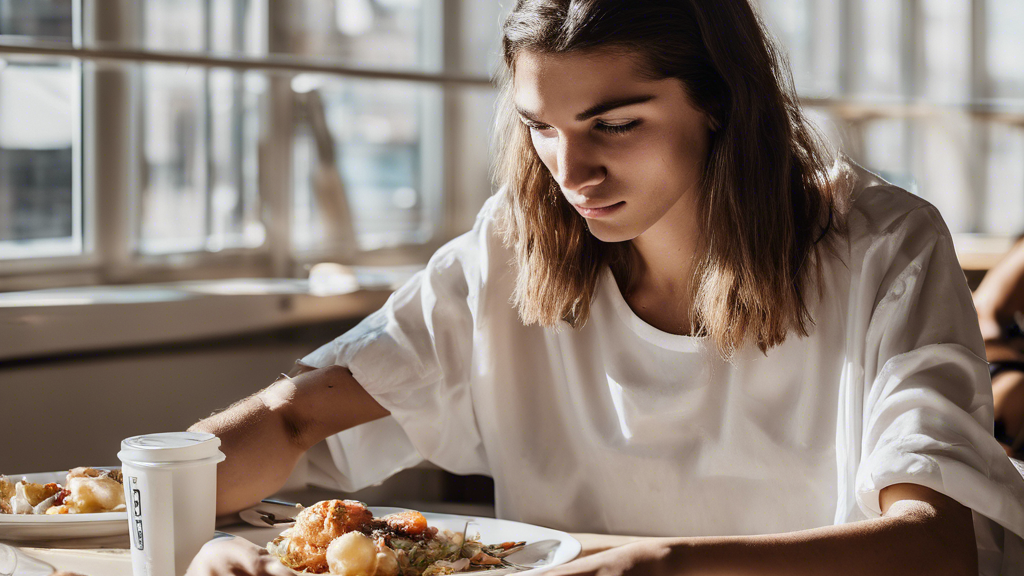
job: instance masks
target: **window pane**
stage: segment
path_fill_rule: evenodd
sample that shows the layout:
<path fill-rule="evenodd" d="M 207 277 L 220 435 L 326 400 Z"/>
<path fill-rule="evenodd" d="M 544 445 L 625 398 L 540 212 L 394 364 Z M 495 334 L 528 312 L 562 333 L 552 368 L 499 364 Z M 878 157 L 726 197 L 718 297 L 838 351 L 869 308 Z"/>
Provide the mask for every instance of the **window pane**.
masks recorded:
<path fill-rule="evenodd" d="M 298 0 L 291 2 L 270 3 L 271 39 L 272 51 L 311 56 L 321 59 L 352 65 L 397 68 L 421 67 L 436 70 L 440 65 L 440 29 L 429 41 L 424 32 L 424 0 Z"/>
<path fill-rule="evenodd" d="M 995 234 L 1015 236 L 1024 233 L 1024 128 L 997 124 L 991 124 L 986 131 L 988 152 L 986 171 L 985 217 L 984 232 Z"/>
<path fill-rule="evenodd" d="M 509 2 L 471 0 L 459 0 L 458 5 L 460 16 L 460 36 L 458 40 L 457 49 L 453 51 L 458 60 L 457 64 L 459 71 L 484 76 L 491 76 L 497 69 L 500 62 L 500 28 L 504 18 L 511 9 L 513 3 Z"/>
<path fill-rule="evenodd" d="M 922 92 L 928 98 L 937 101 L 965 101 L 971 97 L 971 76 L 970 71 L 971 57 L 971 4 L 962 0 L 927 0 L 922 4 L 923 56 L 924 63 Z"/>
<path fill-rule="evenodd" d="M 72 15 L 73 11 L 73 0 L 0 0 L 0 35 L 28 36 L 38 39 L 71 41 L 73 37 Z"/>
<path fill-rule="evenodd" d="M 260 220 L 257 192 L 258 100 L 265 83 L 262 75 L 186 66 L 145 66 L 142 70 L 142 116 L 143 168 L 142 205 L 138 236 L 140 251 L 145 254 L 216 250 L 260 246 L 266 237 Z M 233 0 L 151 0 L 145 4 L 144 35 L 147 48 L 161 49 L 230 51 L 243 49 L 247 1 Z"/>
<path fill-rule="evenodd" d="M 866 122 L 860 128 L 863 151 L 863 158 L 858 159 L 865 167 L 877 173 L 887 180 L 912 192 L 918 193 L 917 184 L 910 170 L 910 160 L 906 143 L 908 135 L 908 122 L 902 119 L 880 119 Z"/>
<path fill-rule="evenodd" d="M 77 170 L 81 121 L 79 109 L 80 74 L 78 65 L 67 61 L 25 61 L 0 58 L 0 259 L 72 255 L 83 251 L 81 192 Z M 45 1 L 33 2 L 0 0 L 0 35 L 30 36 L 50 40 L 71 40 L 73 27 L 72 3 L 68 1 Z"/>
<path fill-rule="evenodd" d="M 143 69 L 142 131 L 143 157 L 143 194 L 140 236 L 140 248 L 144 253 L 201 250 L 205 242 L 206 197 L 205 182 L 206 172 L 203 112 L 204 70 L 181 67 L 148 66 Z"/>
<path fill-rule="evenodd" d="M 861 49 L 851 62 L 854 81 L 854 90 L 863 94 L 875 96 L 892 96 L 901 94 L 901 82 L 900 65 L 902 57 L 900 41 L 901 35 L 901 3 L 890 0 L 859 0 L 854 3 L 860 8 L 858 30 L 852 31 L 860 36 L 856 45 Z"/>
<path fill-rule="evenodd" d="M 988 12 L 987 25 L 987 62 L 993 85 L 993 96 L 1003 98 L 1024 98 L 1024 34 L 1024 3 L 1019 0 L 985 0 Z"/>
<path fill-rule="evenodd" d="M 814 74 L 810 60 L 813 33 L 808 25 L 810 16 L 811 0 L 762 0 L 762 8 L 771 31 L 783 46 L 786 51 L 797 86 L 802 89 L 806 86 Z"/>
<path fill-rule="evenodd" d="M 438 116 L 440 94 L 437 88 L 385 82 L 356 82 L 337 79 L 324 79 L 316 90 L 303 95 L 305 121 L 297 125 L 294 147 L 294 244 L 298 250 L 316 250 L 331 245 L 343 249 L 347 227 L 345 213 L 349 212 L 359 248 L 363 250 L 431 240 L 440 224 L 442 207 L 438 182 L 439 168 L 442 161 L 438 131 L 425 128 L 425 118 Z M 317 94 L 321 100 L 328 133 L 323 135 L 317 129 Z M 335 185 L 334 169 L 338 171 L 343 186 Z M 301 89 L 303 76 L 294 84 Z M 423 113 L 428 107 L 435 111 L 429 115 Z M 330 154 L 321 160 L 320 153 Z"/>
<path fill-rule="evenodd" d="M 974 199 L 975 187 L 972 178 L 970 163 L 973 132 L 971 120 L 965 116 L 949 116 L 917 121 L 912 124 L 912 172 L 916 177 L 919 187 L 918 194 L 932 203 L 941 213 L 949 229 L 955 233 L 974 232 L 977 225 L 977 203 Z"/>

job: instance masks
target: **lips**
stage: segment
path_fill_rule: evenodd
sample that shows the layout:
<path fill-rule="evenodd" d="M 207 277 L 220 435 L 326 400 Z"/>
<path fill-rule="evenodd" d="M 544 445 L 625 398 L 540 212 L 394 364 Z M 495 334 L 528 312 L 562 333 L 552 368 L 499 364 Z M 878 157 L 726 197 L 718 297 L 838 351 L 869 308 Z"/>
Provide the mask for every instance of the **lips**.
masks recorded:
<path fill-rule="evenodd" d="M 573 205 L 576 210 L 585 218 L 591 219 L 605 217 L 610 215 L 617 211 L 624 206 L 625 201 L 615 203 L 597 207 L 585 207 L 577 205 Z"/>

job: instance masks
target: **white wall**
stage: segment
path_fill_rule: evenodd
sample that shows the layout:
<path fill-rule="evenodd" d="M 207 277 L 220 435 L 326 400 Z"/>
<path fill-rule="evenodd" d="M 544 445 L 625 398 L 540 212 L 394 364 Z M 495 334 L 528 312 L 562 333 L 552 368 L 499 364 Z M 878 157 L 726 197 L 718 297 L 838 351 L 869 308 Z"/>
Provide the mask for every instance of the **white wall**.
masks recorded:
<path fill-rule="evenodd" d="M 83 465 L 116 465 L 120 440 L 129 436 L 154 432 L 182 430 L 201 418 L 271 383 L 279 373 L 289 370 L 294 361 L 327 340 L 330 326 L 292 332 L 148 349 L 66 357 L 42 361 L 0 363 L 0 437 L 4 438 L 0 454 L 0 474 L 58 470 Z"/>

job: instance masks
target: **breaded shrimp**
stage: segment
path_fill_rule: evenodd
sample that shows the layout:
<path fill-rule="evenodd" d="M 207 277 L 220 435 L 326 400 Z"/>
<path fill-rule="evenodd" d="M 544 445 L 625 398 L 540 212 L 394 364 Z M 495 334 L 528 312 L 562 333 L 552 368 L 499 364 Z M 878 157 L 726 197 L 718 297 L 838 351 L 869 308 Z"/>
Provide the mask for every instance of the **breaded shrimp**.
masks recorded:
<path fill-rule="evenodd" d="M 296 570 L 303 570 L 316 573 L 326 573 L 328 565 L 326 557 L 327 548 L 333 540 L 348 532 L 363 530 L 373 518 L 372 514 L 363 503 L 351 500 L 326 500 L 318 503 L 301 511 L 296 518 L 295 525 L 283 533 L 279 539 L 274 541 L 276 553 L 285 565 Z"/>

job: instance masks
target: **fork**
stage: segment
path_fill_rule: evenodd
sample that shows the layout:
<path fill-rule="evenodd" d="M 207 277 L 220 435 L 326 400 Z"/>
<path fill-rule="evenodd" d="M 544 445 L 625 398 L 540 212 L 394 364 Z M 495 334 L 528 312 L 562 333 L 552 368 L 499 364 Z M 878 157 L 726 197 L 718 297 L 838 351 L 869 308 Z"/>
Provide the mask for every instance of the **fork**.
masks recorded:
<path fill-rule="evenodd" d="M 274 526 L 278 524 L 292 523 L 295 522 L 294 518 L 278 518 L 274 513 L 257 509 L 254 511 L 258 513 L 261 520 L 270 526 Z"/>

